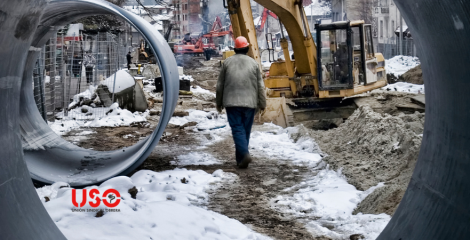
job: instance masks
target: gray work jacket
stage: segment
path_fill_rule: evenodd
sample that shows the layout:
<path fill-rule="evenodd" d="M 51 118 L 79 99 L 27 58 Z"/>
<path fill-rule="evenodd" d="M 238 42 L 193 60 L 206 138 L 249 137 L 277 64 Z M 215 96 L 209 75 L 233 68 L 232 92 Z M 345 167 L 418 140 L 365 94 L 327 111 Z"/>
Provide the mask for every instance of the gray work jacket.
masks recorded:
<path fill-rule="evenodd" d="M 225 60 L 221 69 L 217 84 L 216 101 L 217 106 L 230 107 L 241 107 L 265 109 L 266 107 L 266 99 L 264 82 L 258 65 L 256 61 L 250 57 L 243 54 L 237 54 Z"/>

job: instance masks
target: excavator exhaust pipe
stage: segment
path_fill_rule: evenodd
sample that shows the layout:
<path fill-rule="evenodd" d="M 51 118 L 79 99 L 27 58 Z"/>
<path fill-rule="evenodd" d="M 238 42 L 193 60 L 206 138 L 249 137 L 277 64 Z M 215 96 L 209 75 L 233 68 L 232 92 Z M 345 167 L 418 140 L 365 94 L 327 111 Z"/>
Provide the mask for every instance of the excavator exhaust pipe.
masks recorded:
<path fill-rule="evenodd" d="M 173 58 L 163 58 L 171 52 L 161 36 L 150 31 L 150 27 L 142 20 L 112 5 L 100 1 L 82 0 L 19 0 L 0 2 L 0 141 L 0 208 L 0 238 L 9 240 L 50 239 L 59 240 L 65 238 L 51 219 L 41 203 L 31 182 L 31 176 L 45 183 L 63 179 L 63 169 L 73 169 L 86 156 L 95 157 L 93 161 L 108 161 L 105 168 L 96 168 L 96 174 L 76 173 L 76 186 L 96 183 L 117 174 L 124 174 L 142 162 L 156 144 L 172 113 L 177 96 L 177 74 L 176 63 Z M 125 150 L 102 153 L 80 149 L 64 142 L 47 128 L 36 109 L 32 105 L 32 97 L 27 85 L 32 85 L 28 76 L 36 49 L 44 44 L 48 34 L 56 27 L 79 18 L 96 14 L 114 14 L 122 17 L 139 29 L 151 44 L 162 70 L 166 94 L 162 118 L 155 132 L 146 140 Z M 470 1 L 442 0 L 394 0 L 410 27 L 417 44 L 426 83 L 426 122 L 421 150 L 410 185 L 393 217 L 378 239 L 406 240 L 411 239 L 470 239 L 470 208 L 468 203 L 470 198 L 470 101 L 469 97 L 470 55 L 470 26 Z M 286 0 L 255 0 L 263 5 L 275 2 L 282 4 Z M 32 148 L 23 154 L 22 140 L 30 144 Z M 35 165 L 30 175 L 27 166 Z"/>

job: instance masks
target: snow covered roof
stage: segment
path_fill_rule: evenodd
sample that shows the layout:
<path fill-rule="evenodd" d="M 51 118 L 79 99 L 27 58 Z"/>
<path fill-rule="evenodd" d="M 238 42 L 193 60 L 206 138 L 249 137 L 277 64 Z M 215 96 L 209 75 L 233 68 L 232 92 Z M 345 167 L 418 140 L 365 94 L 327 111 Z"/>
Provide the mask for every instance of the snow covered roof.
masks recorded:
<path fill-rule="evenodd" d="M 156 23 L 152 25 L 158 30 L 161 31 L 163 30 L 163 25 L 160 23 Z"/>
<path fill-rule="evenodd" d="M 313 3 L 308 6 L 304 7 L 305 12 L 307 16 L 314 16 L 327 15 L 331 12 L 331 8 L 327 6 L 326 6 L 324 2 L 320 3 L 317 1 L 313 1 Z"/>

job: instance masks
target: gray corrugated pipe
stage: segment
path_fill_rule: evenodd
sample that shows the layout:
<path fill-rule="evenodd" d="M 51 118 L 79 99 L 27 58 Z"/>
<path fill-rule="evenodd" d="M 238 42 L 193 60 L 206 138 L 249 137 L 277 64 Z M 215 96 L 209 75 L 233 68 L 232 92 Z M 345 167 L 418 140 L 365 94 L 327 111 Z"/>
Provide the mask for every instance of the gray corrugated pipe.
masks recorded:
<path fill-rule="evenodd" d="M 406 22 L 410 28 L 417 47 L 425 81 L 426 99 L 426 118 L 423 139 L 418 161 L 408 188 L 397 210 L 392 219 L 378 239 L 406 240 L 411 239 L 438 239 L 442 240 L 453 239 L 470 239 L 470 81 L 470 0 L 394 0 L 404 17 Z"/>
<path fill-rule="evenodd" d="M 416 41 L 426 82 L 426 117 L 425 130 L 420 155 L 409 187 L 400 205 L 391 221 L 379 237 L 379 239 L 405 240 L 410 239 L 470 239 L 470 210 L 469 206 L 470 192 L 470 104 L 468 92 L 470 88 L 470 45 L 470 1 L 456 0 L 395 0 L 411 30 Z M 20 109 L 20 83 L 24 66 L 34 30 L 41 16 L 45 0 L 19 0 L 15 1 L 1 1 L 0 6 L 0 140 L 2 144 L 0 167 L 0 235 L 2 239 L 28 240 L 33 239 L 64 239 L 42 206 L 30 181 L 29 174 L 23 159 L 19 121 Z M 57 9 L 85 12 L 90 14 L 108 8 L 110 12 L 123 14 L 122 11 L 105 4 L 92 3 L 88 1 L 53 1 Z M 61 144 L 54 136 L 40 137 L 41 142 L 57 142 L 57 148 L 71 149 L 73 153 L 80 150 L 65 143 Z M 21 116 L 30 114 L 40 115 L 26 104 L 28 98 L 25 94 L 22 98 Z M 50 18 L 58 17 L 68 22 L 67 13 L 51 12 Z M 166 79 L 166 92 L 176 92 Z M 30 123 L 37 132 L 36 136 L 42 136 L 36 128 L 40 123 Z M 28 118 L 22 117 L 20 122 L 23 128 L 25 123 Z M 33 159 L 42 159 L 40 154 L 32 154 Z M 47 144 L 36 144 L 40 146 L 55 147 Z M 57 164 L 62 165 L 61 159 L 57 157 Z M 39 116 L 30 120 L 41 121 Z M 53 175 L 56 167 L 49 170 Z M 52 167 L 50 162 L 46 162 L 47 167 Z M 138 146 L 149 146 L 148 142 Z M 155 135 L 160 136 L 157 128 Z M 46 134 L 51 133 L 41 128 Z M 164 61 L 160 63 L 164 69 Z M 174 60 L 168 60 L 174 65 Z"/>
<path fill-rule="evenodd" d="M 126 174 L 133 170 L 145 160 L 157 144 L 172 114 L 177 102 L 178 96 L 179 82 L 176 62 L 166 41 L 148 22 L 124 10 L 106 2 L 86 0 L 58 0 L 48 3 L 40 23 L 32 42 L 32 50 L 41 48 L 58 28 L 70 22 L 87 16 L 101 14 L 114 14 L 126 20 L 139 30 L 155 51 L 164 81 L 164 105 L 160 122 L 151 136 L 133 146 L 119 150 L 104 152 L 83 149 L 64 140 L 53 132 L 41 118 L 34 101 L 32 93 L 32 69 L 39 52 L 35 51 L 30 51 L 26 62 L 21 91 L 20 110 L 20 116 L 19 120 L 24 151 L 24 157 L 32 178 L 43 183 L 66 182 L 73 186 L 82 186 L 99 183 L 114 176 Z"/>
<path fill-rule="evenodd" d="M 0 239 L 65 239 L 48 215 L 37 196 L 31 182 L 31 178 L 44 183 L 51 183 L 59 181 L 66 182 L 73 186 L 84 186 L 99 183 L 114 176 L 127 174 L 140 165 L 149 155 L 157 144 L 174 111 L 178 98 L 179 83 L 177 65 L 172 52 L 164 38 L 145 20 L 116 6 L 104 1 L 83 0 L 14 0 L 16 1 L 0 1 L 0 141 L 2 145 L 0 149 L 0 204 L 2 208 L 0 216 Z M 53 132 L 43 120 L 35 105 L 32 88 L 32 69 L 40 49 L 59 28 L 75 20 L 88 16 L 101 14 L 112 14 L 120 17 L 128 22 L 141 33 L 153 49 L 161 71 L 164 89 L 164 103 L 160 120 L 154 132 L 149 137 L 133 146 L 116 151 L 100 152 L 80 148 L 64 140 Z"/>

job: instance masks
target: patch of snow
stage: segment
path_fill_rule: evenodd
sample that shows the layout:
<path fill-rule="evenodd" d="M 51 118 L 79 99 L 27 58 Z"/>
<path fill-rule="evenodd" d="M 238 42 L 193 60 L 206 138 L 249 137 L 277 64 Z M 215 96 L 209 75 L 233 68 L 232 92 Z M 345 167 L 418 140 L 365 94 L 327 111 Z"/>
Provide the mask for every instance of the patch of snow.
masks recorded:
<path fill-rule="evenodd" d="M 202 152 L 192 152 L 187 154 L 178 156 L 178 161 L 172 161 L 171 163 L 174 165 L 179 165 L 183 166 L 192 165 L 207 165 L 220 164 L 220 161 L 215 158 L 210 154 Z"/>
<path fill-rule="evenodd" d="M 78 107 L 69 111 L 68 116 L 64 116 L 63 111 L 55 115 L 61 119 L 48 123 L 50 128 L 58 135 L 63 135 L 72 130 L 82 127 L 110 127 L 129 126 L 134 123 L 147 122 L 147 118 L 149 115 L 149 111 L 143 112 L 135 112 L 133 113 L 128 110 L 119 108 L 118 103 L 114 103 L 108 108 L 94 108 L 87 106 Z M 81 108 L 86 108 L 91 115 L 87 115 L 81 112 Z M 93 120 L 91 121 L 85 121 L 87 120 Z"/>
<path fill-rule="evenodd" d="M 145 113 L 137 112 L 133 113 L 125 109 L 121 109 L 118 103 L 113 103 L 110 108 L 111 112 L 107 114 L 103 117 L 96 118 L 92 121 L 85 124 L 85 126 L 90 127 L 112 127 L 125 126 L 129 126 L 133 123 L 142 122 L 146 122 L 149 114 L 148 109 Z"/>
<path fill-rule="evenodd" d="M 73 96 L 73 102 L 69 104 L 69 108 L 76 104 L 80 102 L 80 98 L 89 99 L 91 99 L 97 88 L 92 85 L 90 85 L 85 91 L 80 93 Z"/>
<path fill-rule="evenodd" d="M 191 82 L 195 81 L 194 80 L 194 78 L 190 75 L 180 75 L 179 78 L 179 80 L 189 80 Z"/>
<path fill-rule="evenodd" d="M 92 131 L 87 130 L 83 131 L 79 133 L 76 134 L 76 136 L 83 136 L 92 134 L 96 133 L 96 131 Z"/>
<path fill-rule="evenodd" d="M 382 90 L 389 91 L 405 92 L 410 93 L 421 94 L 425 94 L 425 86 L 423 85 L 409 83 L 401 82 L 397 82 L 397 83 L 386 85 L 388 86 L 382 87 Z"/>
<path fill-rule="evenodd" d="M 98 239 L 102 240 L 159 239 L 270 239 L 260 234 L 256 233 L 238 221 L 197 206 L 207 203 L 208 197 L 206 191 L 222 180 L 228 178 L 233 178 L 233 174 L 225 173 L 220 170 L 216 171 L 211 175 L 201 170 L 191 171 L 184 169 L 176 169 L 171 171 L 157 172 L 142 170 L 134 174 L 131 178 L 123 176 L 113 178 L 97 186 L 86 187 L 85 189 L 97 189 L 102 193 L 106 190 L 112 188 L 120 192 L 121 200 L 119 205 L 113 209 L 119 209 L 119 212 L 106 212 L 107 207 L 102 203 L 98 208 L 105 210 L 103 217 L 95 217 L 96 212 L 72 212 L 72 209 L 77 209 L 71 203 L 72 193 L 72 188 L 59 188 L 60 184 L 56 184 L 37 189 L 38 194 L 50 216 L 66 238 L 71 240 Z M 136 199 L 131 198 L 128 190 L 135 186 L 138 191 Z M 82 191 L 77 189 L 77 197 L 79 203 L 82 198 Z M 88 202 L 83 209 L 93 209 Z M 46 195 L 51 201 L 45 202 Z"/>
<path fill-rule="evenodd" d="M 57 120 L 53 122 L 48 122 L 48 124 L 52 131 L 56 133 L 56 134 L 60 136 L 65 134 L 72 130 L 77 129 L 84 126 L 85 122 L 81 121 L 71 120 Z"/>
<path fill-rule="evenodd" d="M 127 69 L 125 70 L 120 70 L 106 79 L 100 82 L 101 85 L 104 85 L 108 87 L 109 92 L 113 93 L 113 92 L 117 93 L 123 90 L 133 86 L 135 85 L 135 81 L 133 77 L 128 73 Z M 113 86 L 115 82 L 115 86 L 113 91 Z M 116 80 L 115 78 L 114 80 L 115 76 L 116 74 Z"/>
<path fill-rule="evenodd" d="M 352 213 L 359 203 L 363 200 L 378 187 L 383 187 L 382 183 L 366 191 L 360 191 L 348 183 L 340 171 L 332 171 L 327 168 L 317 172 L 317 175 L 299 184 L 283 190 L 286 194 L 274 198 L 270 200 L 272 208 L 286 214 L 291 214 L 297 217 L 312 219 L 317 220 L 306 220 L 306 228 L 315 237 L 325 236 L 335 239 L 345 239 L 354 234 L 362 234 L 368 239 L 375 239 L 385 227 L 390 220 L 390 216 L 386 214 L 380 214 L 376 215 L 368 214 L 362 214 L 352 215 Z"/>
<path fill-rule="evenodd" d="M 420 65 L 420 61 L 418 57 L 405 56 L 399 55 L 387 60 L 385 60 L 385 65 L 386 73 L 395 75 L 397 78 L 416 66 Z"/>
<path fill-rule="evenodd" d="M 124 139 L 128 139 L 130 136 L 131 138 L 135 136 L 131 134 L 128 134 L 123 136 Z"/>
<path fill-rule="evenodd" d="M 211 101 L 215 100 L 216 96 L 216 94 L 208 90 L 204 89 L 199 86 L 193 87 L 192 85 L 191 87 L 191 91 L 193 94 L 193 96 L 201 100 L 206 101 Z"/>
<path fill-rule="evenodd" d="M 262 66 L 264 71 L 269 71 L 272 64 L 271 62 L 267 61 L 263 62 L 262 61 Z"/>
<path fill-rule="evenodd" d="M 215 111 L 207 113 L 203 111 L 190 109 L 192 110 L 188 110 L 190 116 L 182 117 L 172 117 L 169 123 L 176 125 L 181 126 L 189 122 L 194 122 L 198 123 L 196 127 L 199 131 L 207 130 L 211 130 L 215 129 L 222 128 L 228 125 L 225 115 L 220 115 Z"/>
<path fill-rule="evenodd" d="M 250 140 L 250 149 L 256 150 L 262 152 L 271 158 L 277 158 L 279 157 L 289 159 L 293 164 L 300 165 L 307 165 L 313 167 L 320 163 L 322 158 L 318 152 L 318 149 L 312 139 L 308 137 L 302 137 L 295 142 L 291 137 L 292 132 L 297 130 L 297 128 L 292 128 L 284 129 L 273 124 L 264 124 L 265 127 L 270 127 L 273 129 L 269 132 L 263 131 L 256 131 L 252 132 Z"/>

